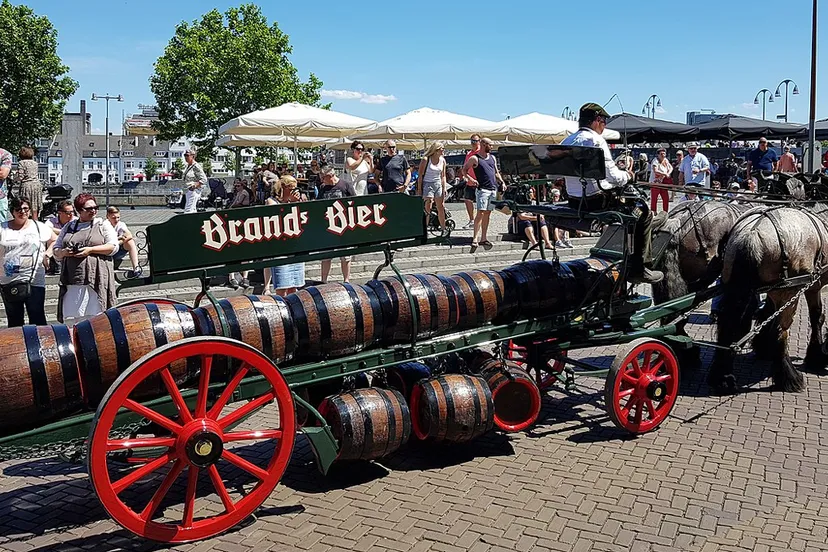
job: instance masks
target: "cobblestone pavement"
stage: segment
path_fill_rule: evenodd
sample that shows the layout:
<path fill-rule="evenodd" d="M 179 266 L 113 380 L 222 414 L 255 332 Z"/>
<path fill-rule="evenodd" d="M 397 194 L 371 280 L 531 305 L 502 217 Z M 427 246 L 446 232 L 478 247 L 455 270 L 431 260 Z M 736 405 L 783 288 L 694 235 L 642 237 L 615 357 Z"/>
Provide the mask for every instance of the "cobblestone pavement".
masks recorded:
<path fill-rule="evenodd" d="M 602 380 L 582 380 L 583 389 L 570 393 L 553 391 L 545 398 L 540 422 L 530 432 L 508 435 L 492 433 L 466 446 L 430 447 L 411 444 L 382 462 L 340 466 L 325 478 L 318 474 L 308 444 L 299 437 L 287 474 L 252 522 L 207 542 L 176 546 L 174 550 L 205 551 L 267 550 L 448 551 L 539 551 L 554 550 L 655 551 L 828 550 L 828 454 L 826 450 L 828 378 L 806 374 L 807 390 L 797 395 L 769 391 L 766 367 L 748 357 L 741 360 L 736 371 L 745 392 L 726 398 L 708 396 L 704 381 L 710 354 L 704 352 L 704 368 L 683 370 L 682 394 L 672 415 L 658 431 L 633 439 L 615 429 L 603 411 Z M 82 467 L 50 459 L 0 463 L 0 549 L 13 551 L 136 550 L 168 549 L 133 537 L 109 520 L 96 499 Z M 606 366 L 620 347 L 606 347 L 578 352 L 581 357 Z M 791 341 L 797 355 L 804 355 L 808 326 L 800 315 Z M 702 313 L 692 317 L 691 333 L 710 338 L 713 330 Z M 249 422 L 265 426 L 272 413 L 265 411 Z M 268 454 L 253 446 L 252 455 Z"/>

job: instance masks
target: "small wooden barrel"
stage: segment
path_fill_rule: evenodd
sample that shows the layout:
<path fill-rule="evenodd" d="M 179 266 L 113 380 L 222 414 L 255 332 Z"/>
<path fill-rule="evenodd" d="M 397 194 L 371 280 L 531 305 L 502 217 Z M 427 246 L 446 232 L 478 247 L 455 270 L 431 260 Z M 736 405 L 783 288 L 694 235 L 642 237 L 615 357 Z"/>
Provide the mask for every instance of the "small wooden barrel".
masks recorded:
<path fill-rule="evenodd" d="M 68 415 L 82 408 L 83 404 L 76 355 L 70 329 L 61 323 L 49 326 L 29 326 L 0 329 L 0 377 L 2 381 L 0 388 L 0 434 L 15 433 Z"/>
<path fill-rule="evenodd" d="M 219 304 L 228 326 L 230 337 L 254 346 L 277 364 L 293 358 L 296 340 L 293 320 L 287 305 L 282 297 L 274 296 L 248 296 L 235 296 L 221 300 Z M 215 305 L 210 304 L 192 310 L 200 335 L 222 335 L 222 328 Z"/>
<path fill-rule="evenodd" d="M 431 371 L 429 367 L 424 364 L 417 362 L 408 362 L 389 368 L 386 372 L 388 385 L 401 393 L 405 400 L 410 402 L 412 392 L 416 383 L 431 376 Z"/>
<path fill-rule="evenodd" d="M 415 434 L 421 440 L 430 439 L 436 441 L 465 442 L 480 436 L 493 428 L 494 411 L 491 391 L 483 377 L 455 374 L 449 374 L 416 383 L 412 395 L 410 406 L 412 414 L 412 427 Z"/>
<path fill-rule="evenodd" d="M 479 327 L 494 320 L 508 311 L 513 310 L 516 304 L 516 299 L 510 306 L 507 302 L 506 290 L 503 278 L 499 272 L 480 270 L 457 273 L 449 278 L 453 288 L 458 290 L 459 312 L 457 330 L 470 329 Z"/>
<path fill-rule="evenodd" d="M 405 275 L 411 290 L 418 321 L 417 328 L 413 328 L 410 304 L 404 287 L 400 280 L 396 278 L 368 282 L 367 286 L 374 290 L 379 299 L 382 309 L 385 328 L 382 342 L 389 344 L 411 341 L 413 331 L 417 338 L 421 339 L 448 332 L 457 325 L 458 317 L 458 305 L 459 299 L 454 288 L 447 287 L 448 279 L 429 274 Z"/>
<path fill-rule="evenodd" d="M 338 460 L 369 460 L 383 457 L 395 451 L 408 441 L 411 429 L 411 419 L 408 406 L 398 391 L 378 388 L 366 388 L 328 397 L 320 406 L 319 410 L 331 427 L 333 433 L 340 444 Z"/>
<path fill-rule="evenodd" d="M 380 340 L 383 328 L 383 318 L 379 300 L 371 288 L 345 283 L 330 283 L 303 289 L 287 296 L 285 300 L 290 310 L 297 334 L 296 358 L 306 360 L 318 360 L 334 356 L 350 354 L 368 348 Z"/>
<path fill-rule="evenodd" d="M 475 371 L 479 371 L 486 380 L 491 391 L 494 405 L 494 425 L 506 432 L 516 432 L 524 430 L 536 422 L 541 410 L 541 398 L 540 391 L 535 381 L 516 363 L 509 361 L 502 361 L 495 359 L 488 359 L 481 362 L 475 367 Z"/>
<path fill-rule="evenodd" d="M 84 399 L 89 407 L 95 407 L 118 376 L 132 364 L 146 354 L 165 344 L 198 335 L 192 310 L 184 305 L 144 303 L 112 308 L 101 314 L 78 323 L 73 328 L 77 356 L 81 371 L 81 383 Z M 201 368 L 198 357 L 178 361 L 169 367 L 176 384 L 183 385 L 194 378 Z M 145 399 L 156 397 L 167 393 L 160 376 L 138 386 L 130 398 Z"/>
<path fill-rule="evenodd" d="M 520 316 L 524 318 L 542 316 L 558 312 L 562 312 L 578 306 L 584 297 L 580 291 L 583 285 L 575 276 L 566 262 L 560 263 L 544 260 L 535 260 L 517 264 L 502 271 L 506 280 L 515 287 L 519 300 Z"/>

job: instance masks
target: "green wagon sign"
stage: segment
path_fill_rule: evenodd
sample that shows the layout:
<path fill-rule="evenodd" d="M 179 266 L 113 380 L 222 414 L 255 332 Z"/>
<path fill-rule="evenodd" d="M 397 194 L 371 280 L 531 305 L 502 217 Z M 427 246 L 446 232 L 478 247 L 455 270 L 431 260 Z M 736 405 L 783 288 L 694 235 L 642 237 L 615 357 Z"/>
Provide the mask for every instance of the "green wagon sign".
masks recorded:
<path fill-rule="evenodd" d="M 196 213 L 177 216 L 166 222 L 147 227 L 150 267 L 152 274 L 172 273 L 251 261 L 416 239 L 427 240 L 422 199 L 397 193 L 364 196 Z"/>

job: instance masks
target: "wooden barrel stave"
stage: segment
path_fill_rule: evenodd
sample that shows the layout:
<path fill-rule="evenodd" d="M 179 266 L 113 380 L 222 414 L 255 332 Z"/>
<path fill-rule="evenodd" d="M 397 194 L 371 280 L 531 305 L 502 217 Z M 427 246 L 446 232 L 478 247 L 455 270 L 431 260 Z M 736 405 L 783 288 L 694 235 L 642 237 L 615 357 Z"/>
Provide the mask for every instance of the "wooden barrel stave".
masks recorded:
<path fill-rule="evenodd" d="M 480 362 L 472 368 L 485 378 L 492 394 L 494 409 L 494 423 L 500 429 L 507 432 L 517 432 L 526 429 L 535 423 L 540 413 L 541 405 L 541 394 L 536 382 L 517 364 L 511 361 L 491 358 L 487 359 L 481 355 Z"/>
<path fill-rule="evenodd" d="M 382 309 L 385 326 L 383 342 L 388 345 L 412 340 L 412 331 L 419 340 L 450 331 L 457 326 L 459 297 L 457 287 L 447 287 L 447 279 L 430 274 L 405 275 L 404 277 L 410 288 L 418 321 L 417 328 L 413 328 L 411 309 L 405 287 L 398 278 L 391 278 L 379 281 L 373 281 L 366 283 L 378 296 Z"/>
<path fill-rule="evenodd" d="M 509 311 L 514 310 L 514 302 L 507 293 L 503 278 L 500 273 L 493 271 L 473 270 L 452 275 L 449 279 L 459 291 L 458 298 L 462 306 L 457 326 L 459 330 L 475 328 L 504 317 Z"/>
<path fill-rule="evenodd" d="M 491 392 L 485 380 L 478 376 L 447 374 L 416 383 L 411 401 L 412 429 L 420 440 L 429 439 L 435 441 L 464 442 L 474 439 L 493 428 L 494 411 Z"/>
<path fill-rule="evenodd" d="M 310 287 L 289 295 L 286 299 L 296 330 L 297 338 L 296 357 L 306 360 L 319 360 L 330 357 L 358 352 L 372 346 L 381 339 L 383 325 L 382 312 L 379 301 L 372 289 L 362 286 L 345 283 L 333 283 Z"/>
<path fill-rule="evenodd" d="M 0 434 L 14 433 L 67 416 L 83 408 L 78 362 L 70 329 L 61 323 L 48 326 L 25 326 L 0 330 Z"/>
<path fill-rule="evenodd" d="M 375 388 L 366 388 L 331 396 L 324 400 L 320 408 L 320 412 L 329 424 L 340 445 L 338 460 L 369 460 L 383 457 L 395 451 L 407 442 L 411 429 L 411 423 L 409 409 L 401 394 L 394 390 Z"/>
<path fill-rule="evenodd" d="M 109 309 L 104 313 L 80 322 L 73 327 L 74 341 L 81 372 L 81 385 L 86 405 L 95 407 L 118 376 L 132 364 L 146 354 L 165 344 L 198 335 L 191 308 L 181 305 L 144 303 Z M 198 358 L 177 361 L 169 367 L 176 384 L 183 385 L 195 377 L 200 369 Z M 145 399 L 162 395 L 167 391 L 159 377 L 143 383 L 135 389 L 132 398 Z"/>

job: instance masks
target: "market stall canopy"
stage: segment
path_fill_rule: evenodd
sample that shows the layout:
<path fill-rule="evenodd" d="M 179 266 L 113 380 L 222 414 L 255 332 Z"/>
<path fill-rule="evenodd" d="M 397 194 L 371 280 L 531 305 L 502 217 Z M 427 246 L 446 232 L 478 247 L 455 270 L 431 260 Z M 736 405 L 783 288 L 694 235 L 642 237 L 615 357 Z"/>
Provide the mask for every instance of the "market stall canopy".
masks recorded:
<path fill-rule="evenodd" d="M 626 113 L 622 113 L 613 116 L 607 124 L 607 128 L 617 131 L 620 135 L 622 141 L 625 134 L 627 143 L 653 143 L 687 141 L 696 137 L 699 131 L 697 127 L 675 122 L 644 117 Z"/>
<path fill-rule="evenodd" d="M 569 135 L 575 132 L 578 128 L 577 122 L 547 114 L 534 112 L 512 118 L 499 122 L 501 126 L 507 130 L 509 140 L 516 142 L 521 142 L 533 144 L 544 144 L 549 145 L 558 144 Z M 617 140 L 621 137 L 617 132 L 608 129 L 601 136 L 610 141 Z"/>
<path fill-rule="evenodd" d="M 815 125 L 816 129 L 816 140 L 828 140 L 828 119 L 822 119 L 824 120 L 816 121 Z"/>
<path fill-rule="evenodd" d="M 734 115 L 727 115 L 698 125 L 699 132 L 698 139 L 748 140 L 757 139 L 764 136 L 769 139 L 792 138 L 807 138 L 808 131 L 806 126 L 790 123 L 777 122 L 757 119 Z"/>
<path fill-rule="evenodd" d="M 442 140 L 466 140 L 473 134 L 477 133 L 495 140 L 506 140 L 508 132 L 497 123 L 491 121 L 440 110 L 424 107 L 378 123 L 374 129 L 354 136 L 363 140 L 379 139 L 383 140 L 388 139 L 413 141 Z"/>
<path fill-rule="evenodd" d="M 256 111 L 233 119 L 221 126 L 218 132 L 223 135 L 282 135 L 294 137 L 339 138 L 373 129 L 377 125 L 374 121 L 312 106 L 298 103 L 287 103 L 277 107 Z"/>

